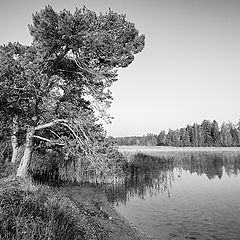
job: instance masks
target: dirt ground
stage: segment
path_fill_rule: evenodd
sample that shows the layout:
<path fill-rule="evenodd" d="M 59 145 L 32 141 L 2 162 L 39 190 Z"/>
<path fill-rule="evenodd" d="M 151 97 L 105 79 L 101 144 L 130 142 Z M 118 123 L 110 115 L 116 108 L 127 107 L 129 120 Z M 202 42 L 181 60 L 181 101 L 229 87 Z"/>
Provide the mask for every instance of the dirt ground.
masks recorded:
<path fill-rule="evenodd" d="M 141 231 L 141 230 L 136 228 L 119 214 L 117 212 L 113 205 L 108 202 L 103 190 L 92 187 L 80 186 L 66 186 L 58 188 L 62 194 L 63 194 L 76 204 L 79 209 L 80 209 L 79 216 L 82 222 L 85 226 L 85 229 L 89 229 L 89 239 L 116 240 L 149 240 L 152 238 Z"/>

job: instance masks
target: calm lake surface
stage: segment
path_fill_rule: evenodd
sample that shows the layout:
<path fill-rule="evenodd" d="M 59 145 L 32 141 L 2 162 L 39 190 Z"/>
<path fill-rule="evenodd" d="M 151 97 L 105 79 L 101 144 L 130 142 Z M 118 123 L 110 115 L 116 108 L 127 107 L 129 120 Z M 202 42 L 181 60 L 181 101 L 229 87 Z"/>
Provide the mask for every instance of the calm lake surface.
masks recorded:
<path fill-rule="evenodd" d="M 126 177 L 122 179 L 122 183 L 108 188 L 107 192 L 110 201 L 116 206 L 118 211 L 128 220 L 155 239 L 172 239 L 176 240 L 183 239 L 214 239 L 231 240 L 240 239 L 240 152 L 182 152 L 180 153 L 157 153 L 151 156 L 140 154 L 131 157 L 130 165 Z"/>

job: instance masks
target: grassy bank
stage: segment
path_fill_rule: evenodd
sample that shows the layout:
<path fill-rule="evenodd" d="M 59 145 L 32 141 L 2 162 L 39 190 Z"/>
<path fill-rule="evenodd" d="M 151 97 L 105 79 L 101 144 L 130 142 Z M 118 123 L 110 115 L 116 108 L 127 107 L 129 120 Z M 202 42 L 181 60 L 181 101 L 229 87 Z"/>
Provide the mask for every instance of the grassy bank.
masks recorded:
<path fill-rule="evenodd" d="M 129 223 L 118 214 L 115 209 L 107 200 L 104 191 L 98 188 L 83 186 L 64 186 L 56 188 L 40 185 L 35 185 L 30 182 L 23 181 L 13 178 L 5 178 L 1 179 L 0 188 L 0 239 L 9 240 L 31 240 L 35 239 L 46 240 L 78 240 L 93 239 L 120 240 L 151 239 Z"/>
<path fill-rule="evenodd" d="M 84 228 L 78 218 L 78 209 L 72 201 L 58 193 L 56 190 L 46 186 L 37 186 L 28 181 L 20 181 L 19 179 L 11 178 L 6 179 L 1 179 L 0 190 L 0 239 L 12 240 L 19 239 L 23 240 L 36 239 L 47 240 L 51 239 L 68 240 L 86 239 L 87 233 L 86 228 Z"/>

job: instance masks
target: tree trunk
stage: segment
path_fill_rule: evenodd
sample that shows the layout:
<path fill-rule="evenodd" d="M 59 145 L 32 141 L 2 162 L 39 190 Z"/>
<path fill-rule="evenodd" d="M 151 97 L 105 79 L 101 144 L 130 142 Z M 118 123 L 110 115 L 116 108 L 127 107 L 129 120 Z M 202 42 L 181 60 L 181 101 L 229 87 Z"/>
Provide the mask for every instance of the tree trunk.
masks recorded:
<path fill-rule="evenodd" d="M 17 120 L 18 120 L 17 116 L 15 116 L 13 117 L 12 130 L 11 142 L 12 148 L 12 154 L 11 163 L 15 163 L 17 158 L 19 148 L 18 145 L 17 135 L 18 131 L 18 124 Z"/>
<path fill-rule="evenodd" d="M 12 150 L 13 150 L 12 154 L 11 163 L 15 163 L 16 162 L 19 150 L 19 146 L 18 148 L 15 143 L 14 143 L 12 139 Z"/>
<path fill-rule="evenodd" d="M 23 178 L 27 178 L 28 176 L 28 168 L 31 158 L 33 147 L 33 140 L 34 130 L 35 132 L 34 127 L 29 127 L 27 131 L 26 138 L 25 148 L 24 153 L 21 159 L 20 164 L 17 171 L 17 176 Z"/>

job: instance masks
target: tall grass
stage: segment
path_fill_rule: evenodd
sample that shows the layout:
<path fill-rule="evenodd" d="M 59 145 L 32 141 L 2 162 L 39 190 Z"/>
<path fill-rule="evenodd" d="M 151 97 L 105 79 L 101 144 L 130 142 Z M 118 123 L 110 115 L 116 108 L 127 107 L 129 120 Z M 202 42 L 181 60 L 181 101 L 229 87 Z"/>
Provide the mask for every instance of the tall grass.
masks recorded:
<path fill-rule="evenodd" d="M 58 196 L 53 190 L 45 186 L 34 186 L 33 184 L 26 182 L 21 182 L 15 179 L 1 179 L 0 190 L 0 239 L 9 240 L 70 240 L 85 239 L 85 234 L 83 229 L 77 225 L 76 220 L 73 213 L 75 209 L 68 202 L 68 200 Z"/>

